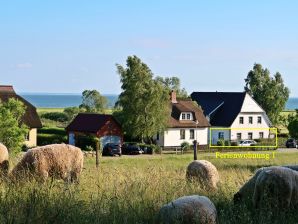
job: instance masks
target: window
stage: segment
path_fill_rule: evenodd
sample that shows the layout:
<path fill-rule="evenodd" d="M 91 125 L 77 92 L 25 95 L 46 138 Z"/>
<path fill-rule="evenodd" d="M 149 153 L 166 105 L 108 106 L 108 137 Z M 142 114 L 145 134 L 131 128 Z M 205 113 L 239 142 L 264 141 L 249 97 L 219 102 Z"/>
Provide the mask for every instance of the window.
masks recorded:
<path fill-rule="evenodd" d="M 190 139 L 194 139 L 194 129 L 190 129 Z"/>
<path fill-rule="evenodd" d="M 253 124 L 253 117 L 250 116 L 249 119 L 249 124 Z"/>
<path fill-rule="evenodd" d="M 182 113 L 182 120 L 185 120 L 185 113 Z"/>
<path fill-rule="evenodd" d="M 180 139 L 185 139 L 185 131 L 186 130 L 182 129 L 180 131 Z"/>
<path fill-rule="evenodd" d="M 254 133 L 250 132 L 248 134 L 248 139 L 252 140 L 253 138 L 253 134 Z"/>
<path fill-rule="evenodd" d="M 244 121 L 243 117 L 239 117 L 239 123 L 242 124 L 244 123 Z"/>
<path fill-rule="evenodd" d="M 242 138 L 241 133 L 237 133 L 237 140 L 241 140 Z"/>
<path fill-rule="evenodd" d="M 159 132 L 158 131 L 156 138 L 156 140 L 159 140 L 160 138 Z"/>
<path fill-rule="evenodd" d="M 25 141 L 29 141 L 30 139 L 30 131 L 28 131 L 25 135 Z"/>
<path fill-rule="evenodd" d="M 182 113 L 181 114 L 181 120 L 191 120 L 192 118 L 191 113 L 188 113 L 184 112 Z"/>
<path fill-rule="evenodd" d="M 224 132 L 219 132 L 218 135 L 218 139 L 224 139 Z"/>
<path fill-rule="evenodd" d="M 262 123 L 262 118 L 263 117 L 259 116 L 258 117 L 257 123 L 260 124 Z"/>
<path fill-rule="evenodd" d="M 264 133 L 263 132 L 259 132 L 259 138 L 262 139 L 264 138 Z"/>
<path fill-rule="evenodd" d="M 190 120 L 190 113 L 187 113 L 187 120 Z"/>

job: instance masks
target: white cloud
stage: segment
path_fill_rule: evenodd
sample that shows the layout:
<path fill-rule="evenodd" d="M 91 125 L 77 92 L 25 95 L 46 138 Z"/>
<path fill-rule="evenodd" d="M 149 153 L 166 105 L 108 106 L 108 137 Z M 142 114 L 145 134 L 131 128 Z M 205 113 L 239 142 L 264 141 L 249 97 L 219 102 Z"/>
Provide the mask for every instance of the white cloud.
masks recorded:
<path fill-rule="evenodd" d="M 16 68 L 19 69 L 31 69 L 33 66 L 31 63 L 27 62 L 23 63 L 20 63 L 16 65 Z"/>

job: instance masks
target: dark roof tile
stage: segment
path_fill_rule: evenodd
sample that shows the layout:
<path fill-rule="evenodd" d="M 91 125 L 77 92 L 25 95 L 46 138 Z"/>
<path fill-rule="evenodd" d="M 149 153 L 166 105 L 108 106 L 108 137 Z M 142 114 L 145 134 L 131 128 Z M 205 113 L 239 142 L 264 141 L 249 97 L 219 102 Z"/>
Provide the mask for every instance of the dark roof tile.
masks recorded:
<path fill-rule="evenodd" d="M 211 112 L 215 110 L 212 114 L 210 118 L 210 125 L 215 126 L 230 127 L 237 116 L 240 112 L 243 104 L 246 93 L 244 92 L 193 92 L 190 97 L 197 102 L 201 106 L 204 111 L 205 116 L 209 116 Z"/>
<path fill-rule="evenodd" d="M 108 121 L 112 119 L 113 120 L 120 126 L 117 121 L 116 121 L 112 115 L 101 114 L 91 113 L 79 113 L 74 119 L 66 128 L 67 131 L 87 132 L 90 133 L 97 133 Z"/>

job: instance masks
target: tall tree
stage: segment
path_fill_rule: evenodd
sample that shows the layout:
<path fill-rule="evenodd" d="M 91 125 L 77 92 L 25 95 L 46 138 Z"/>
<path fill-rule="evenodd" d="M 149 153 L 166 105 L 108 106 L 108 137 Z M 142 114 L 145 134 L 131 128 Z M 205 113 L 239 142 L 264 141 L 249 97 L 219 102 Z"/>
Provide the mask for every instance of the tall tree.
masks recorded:
<path fill-rule="evenodd" d="M 160 76 L 158 76 L 154 79 L 157 81 L 161 83 L 167 90 L 169 93 L 172 89 L 173 90 L 176 92 L 177 98 L 179 98 L 183 99 L 188 98 L 188 94 L 185 88 L 181 88 L 180 78 L 174 76 L 172 77 L 166 77 L 164 78 Z"/>
<path fill-rule="evenodd" d="M 102 96 L 97 90 L 84 90 L 82 94 L 82 103 L 80 106 L 81 109 L 85 109 L 87 113 L 88 112 L 100 112 L 98 113 L 104 112 L 107 107 L 107 101 L 106 97 Z"/>
<path fill-rule="evenodd" d="M 289 96 L 290 90 L 285 86 L 281 75 L 278 71 L 272 78 L 268 69 L 264 69 L 261 64 L 255 64 L 252 71 L 251 69 L 248 74 L 245 80 L 246 85 L 245 86 L 245 91 L 252 95 L 252 96 L 258 103 L 266 112 L 271 121 L 275 124 L 277 123 L 281 112 L 284 108 Z"/>
<path fill-rule="evenodd" d="M 84 108 L 74 107 L 68 107 L 64 109 L 63 112 L 66 115 L 67 119 L 68 122 L 72 121 L 80 112 L 85 112 Z"/>
<path fill-rule="evenodd" d="M 27 126 L 23 124 L 22 119 L 25 113 L 26 108 L 22 102 L 14 99 L 10 99 L 6 102 L 0 102 L 0 142 L 1 142 L 8 148 L 10 152 L 16 152 L 20 151 L 21 147 L 24 143 L 26 134 L 27 134 L 29 130 Z"/>
<path fill-rule="evenodd" d="M 117 63 L 117 69 L 120 76 L 122 92 L 119 97 L 117 104 L 122 109 L 117 116 L 122 118 L 122 126 L 127 134 L 134 138 L 139 138 L 142 140 L 149 139 L 158 132 L 164 130 L 167 124 L 169 115 L 169 94 L 159 82 L 153 79 L 153 74 L 147 65 L 141 61 L 137 56 L 129 56 L 127 59 L 127 69 Z"/>

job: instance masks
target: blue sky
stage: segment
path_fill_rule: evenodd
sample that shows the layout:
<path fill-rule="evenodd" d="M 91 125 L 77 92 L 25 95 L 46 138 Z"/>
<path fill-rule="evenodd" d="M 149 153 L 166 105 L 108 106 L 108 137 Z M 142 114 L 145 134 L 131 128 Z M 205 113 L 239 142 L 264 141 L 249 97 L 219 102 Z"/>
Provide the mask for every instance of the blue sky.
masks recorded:
<path fill-rule="evenodd" d="M 115 63 L 124 65 L 128 55 L 137 55 L 150 67 L 154 74 L 164 76 L 178 76 L 188 91 L 242 91 L 245 77 L 255 62 L 260 63 L 274 73 L 278 71 L 282 74 L 286 84 L 291 89 L 291 96 L 298 96 L 298 75 L 298 30 L 297 1 L 252 0 L 248 1 L 191 1 L 144 1 L 130 0 L 122 1 L 68 0 L 36 1 L 30 0 L 8 1 L 0 0 L 0 84 L 13 84 L 18 92 L 43 92 L 78 93 L 85 89 L 96 89 L 105 94 L 120 93 L 121 89 Z"/>

